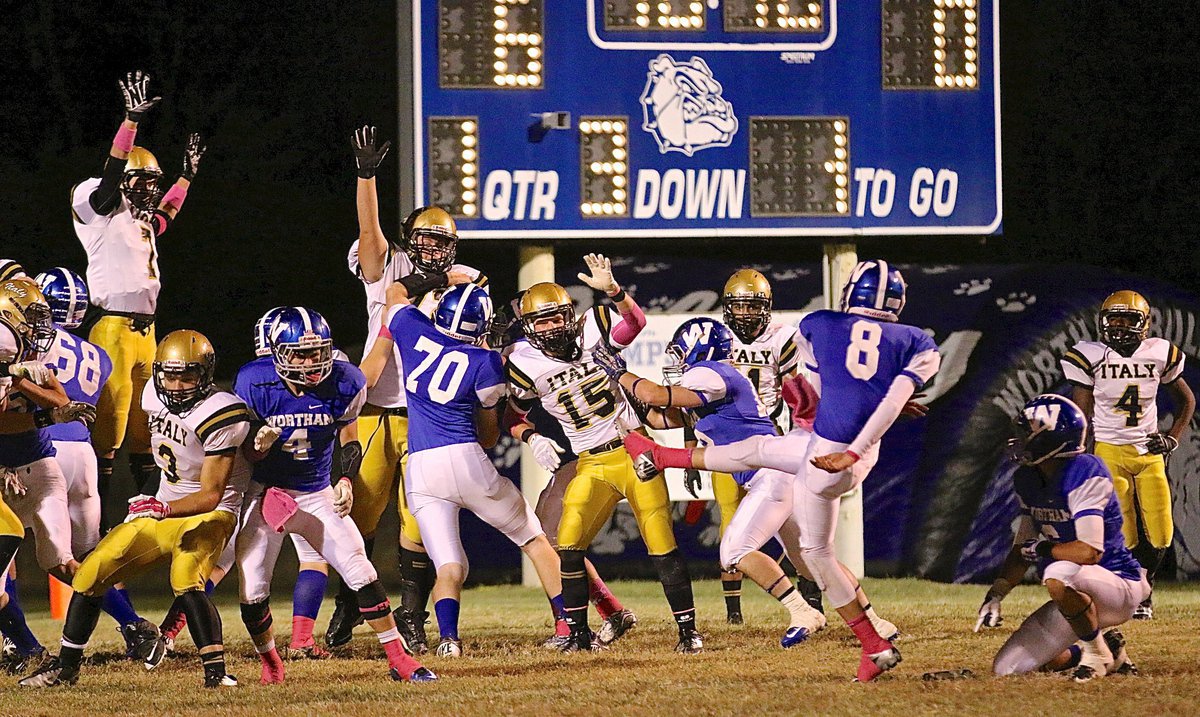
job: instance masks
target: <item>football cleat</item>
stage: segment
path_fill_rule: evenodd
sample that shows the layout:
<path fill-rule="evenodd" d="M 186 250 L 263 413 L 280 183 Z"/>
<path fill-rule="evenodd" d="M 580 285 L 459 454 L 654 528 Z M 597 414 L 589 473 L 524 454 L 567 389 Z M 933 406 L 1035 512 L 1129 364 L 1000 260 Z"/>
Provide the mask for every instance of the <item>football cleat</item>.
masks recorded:
<path fill-rule="evenodd" d="M 174 636 L 167 635 L 163 634 L 163 641 L 166 656 L 174 656 L 176 653 Z"/>
<path fill-rule="evenodd" d="M 1102 664 L 1098 669 L 1091 665 L 1080 663 L 1070 674 L 1070 678 L 1077 683 L 1086 683 L 1105 675 Z"/>
<path fill-rule="evenodd" d="M 679 640 L 675 648 L 675 652 L 686 654 L 700 654 L 703 650 L 703 643 L 702 636 L 698 631 L 693 628 L 681 628 L 679 632 Z"/>
<path fill-rule="evenodd" d="M 432 682 L 438 680 L 438 676 L 426 667 L 418 667 L 410 676 L 407 681 L 396 668 L 390 668 L 389 673 L 390 677 L 395 681 L 422 682 Z"/>
<path fill-rule="evenodd" d="M 14 646 L 11 652 L 5 649 L 2 658 L 3 667 L 6 673 L 13 676 L 24 674 L 30 667 L 38 665 L 48 658 L 44 648 L 40 648 L 27 655 L 21 655 Z"/>
<path fill-rule="evenodd" d="M 1153 619 L 1153 606 L 1151 597 L 1147 597 L 1134 611 L 1132 615 L 1132 619 L 1139 620 L 1149 620 Z"/>
<path fill-rule="evenodd" d="M 125 640 L 126 644 L 126 655 L 132 659 L 141 660 L 146 670 L 152 670 L 160 664 L 166 655 L 167 647 L 158 627 L 147 620 L 141 619 L 136 622 L 121 626 L 117 628 Z"/>
<path fill-rule="evenodd" d="M 398 630 L 410 654 L 415 655 L 425 654 L 429 651 L 428 640 L 425 630 L 425 623 L 430 614 L 425 611 L 407 612 L 400 608 L 396 608 L 392 614 Z"/>
<path fill-rule="evenodd" d="M 78 681 L 79 671 L 78 667 L 69 668 L 64 667 L 57 656 L 52 656 L 44 661 L 34 673 L 18 682 L 18 686 L 38 688 L 44 688 L 62 685 L 73 685 Z"/>
<path fill-rule="evenodd" d="M 855 681 L 860 682 L 867 682 L 871 681 L 883 673 L 896 667 L 902 660 L 900 652 L 893 646 L 889 645 L 887 649 L 874 653 L 867 653 L 865 648 L 861 655 L 860 662 Z"/>
<path fill-rule="evenodd" d="M 462 645 L 461 640 L 447 637 L 443 637 L 438 645 L 436 649 L 436 655 L 439 657 L 457 658 L 462 656 Z"/>
<path fill-rule="evenodd" d="M 354 628 L 363 623 L 364 619 L 357 605 L 339 599 L 335 601 L 335 610 L 331 619 L 325 635 L 326 646 L 332 650 L 350 643 Z"/>
<path fill-rule="evenodd" d="M 221 674 L 213 673 L 205 675 L 204 688 L 213 689 L 223 687 L 237 687 L 239 684 L 235 676 L 227 674 Z"/>
<path fill-rule="evenodd" d="M 604 621 L 596 637 L 597 642 L 606 647 L 610 645 L 637 625 L 637 618 L 631 610 L 623 609 L 610 615 Z"/>
<path fill-rule="evenodd" d="M 560 649 L 562 653 L 588 652 L 599 652 L 607 649 L 606 646 L 598 641 L 596 634 L 589 630 L 573 633 L 567 637 L 567 640 Z"/>
<path fill-rule="evenodd" d="M 793 626 L 788 628 L 784 635 L 780 640 L 780 645 L 785 649 L 793 647 L 807 640 L 810 635 L 809 628 L 800 626 Z"/>
<path fill-rule="evenodd" d="M 280 650 L 280 656 L 285 660 L 320 660 L 332 658 L 332 653 L 319 646 L 315 643 L 304 646 L 288 646 Z"/>
<path fill-rule="evenodd" d="M 1112 668 L 1108 670 L 1109 674 L 1136 676 L 1140 673 L 1134 662 L 1130 659 L 1126 650 L 1126 640 L 1118 628 L 1112 628 L 1103 634 L 1105 643 L 1113 656 Z"/>
<path fill-rule="evenodd" d="M 0 647 L 0 659 L 8 660 L 17 654 L 17 649 L 15 644 L 9 637 L 3 637 L 2 647 Z"/>
<path fill-rule="evenodd" d="M 744 619 L 742 613 L 739 611 L 729 611 L 727 614 L 727 624 L 734 625 L 740 625 L 744 624 Z"/>
<path fill-rule="evenodd" d="M 570 639 L 569 635 L 559 635 L 555 634 L 545 639 L 541 644 L 544 649 L 555 650 L 562 650 Z"/>

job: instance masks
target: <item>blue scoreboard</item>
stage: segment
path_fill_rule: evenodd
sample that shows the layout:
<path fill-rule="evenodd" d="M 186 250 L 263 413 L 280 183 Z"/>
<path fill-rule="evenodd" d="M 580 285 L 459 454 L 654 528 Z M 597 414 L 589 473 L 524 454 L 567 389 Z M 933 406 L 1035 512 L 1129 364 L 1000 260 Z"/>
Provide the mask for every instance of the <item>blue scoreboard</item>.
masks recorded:
<path fill-rule="evenodd" d="M 413 0 L 415 202 L 443 206 L 456 217 L 462 236 L 496 238 L 790 236 L 992 234 L 1002 227 L 998 0 Z"/>

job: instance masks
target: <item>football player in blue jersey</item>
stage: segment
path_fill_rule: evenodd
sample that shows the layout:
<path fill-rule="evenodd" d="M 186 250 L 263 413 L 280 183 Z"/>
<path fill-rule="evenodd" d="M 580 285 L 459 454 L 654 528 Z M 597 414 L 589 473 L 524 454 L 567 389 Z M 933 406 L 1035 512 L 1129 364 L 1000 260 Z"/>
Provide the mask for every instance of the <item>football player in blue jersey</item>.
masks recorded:
<path fill-rule="evenodd" d="M 253 361 L 239 369 L 234 391 L 245 400 L 255 417 L 257 429 L 247 452 L 255 466 L 237 537 L 236 559 L 239 570 L 242 616 L 262 661 L 262 684 L 283 683 L 284 667 L 274 643 L 269 602 L 271 577 L 285 534 L 300 533 L 355 591 L 360 612 L 376 633 L 388 657 L 391 678 L 395 680 L 430 681 L 437 677 L 405 652 L 384 588 L 366 554 L 362 536 L 348 516 L 354 499 L 349 478 L 357 472 L 362 454 L 355 430 L 355 419 L 365 399 L 365 377 L 355 365 L 334 358 L 330 328 L 317 312 L 301 307 L 290 307 L 281 311 L 269 330 L 273 362 Z M 341 444 L 339 467 L 333 467 L 335 445 Z"/>
<path fill-rule="evenodd" d="M 328 563 L 296 532 L 291 537 L 299 562 L 299 570 L 293 590 L 292 631 L 288 646 L 279 651 L 283 659 L 328 659 L 333 655 L 317 644 L 313 636 L 313 627 L 324 596 L 328 579 Z M 268 310 L 255 323 L 254 331 L 255 361 L 273 366 L 269 331 L 275 320 L 287 307 L 279 306 Z M 183 606 L 177 601 L 168 612 L 161 624 L 160 629 L 169 651 L 174 651 L 174 641 L 187 623 Z M 211 591 L 233 568 L 235 561 L 236 532 L 213 569 L 207 590 Z M 333 357 L 345 360 L 345 355 L 335 348 Z"/>
<path fill-rule="evenodd" d="M 776 436 L 777 428 L 760 403 L 754 385 L 731 363 L 733 335 L 725 325 L 710 318 L 695 318 L 680 324 L 667 346 L 668 364 L 664 369 L 665 386 L 627 371 L 624 359 L 607 345 L 593 349 L 594 360 L 634 398 L 651 407 L 646 420 L 648 425 L 656 430 L 692 426 L 698 439 L 705 445 L 727 445 L 752 436 Z M 797 645 L 825 626 L 825 616 L 806 602 L 776 561 L 758 550 L 777 533 L 789 555 L 801 555 L 800 528 L 793 515 L 793 487 L 797 480 L 795 473 L 763 468 L 733 473 L 733 479 L 747 490 L 720 541 L 720 560 L 723 571 L 741 571 L 781 603 L 790 613 L 790 625 L 780 643 L 785 648 Z"/>
<path fill-rule="evenodd" d="M 459 532 L 459 512 L 466 508 L 517 544 L 532 562 L 546 592 L 555 621 L 562 620 L 563 602 L 558 558 L 530 504 L 514 484 L 499 475 L 483 448 L 496 445 L 507 388 L 500 354 L 479 345 L 491 326 L 492 302 L 485 289 L 470 283 L 457 285 L 442 294 L 431 320 L 408 300 L 406 286 L 396 282 L 388 290 L 387 334 L 381 336 L 363 365 L 370 384 L 381 374 L 393 345 L 406 372 L 405 387 L 410 420 L 407 489 L 409 507 L 417 521 L 427 549 L 438 573 L 432 596 L 441 639 L 436 651 L 439 656 L 459 657 L 462 652 L 458 620 L 462 586 L 468 573 L 468 561 Z"/>
<path fill-rule="evenodd" d="M 1021 674 L 1041 669 L 1069 672 L 1075 682 L 1086 682 L 1112 673 L 1137 673 L 1124 648 L 1124 639 L 1115 627 L 1129 620 L 1151 590 L 1144 570 L 1125 546 L 1122 530 L 1123 519 L 1110 472 L 1102 460 L 1085 452 L 1088 423 L 1081 409 L 1073 402 L 1059 395 L 1043 394 L 1027 402 L 1015 421 L 1018 436 L 1013 442 L 1020 465 L 1012 475 L 1021 515 L 1013 547 L 981 607 L 974 630 L 1001 624 L 1001 601 L 1023 577 L 1029 564 L 1035 564 L 1051 599 L 1024 621 L 995 656 L 992 668 L 997 675 Z"/>
<path fill-rule="evenodd" d="M 710 469 L 733 473 L 765 467 L 800 474 L 804 485 L 794 505 L 801 531 L 802 557 L 818 584 L 863 645 L 856 679 L 867 682 L 900 663 L 900 652 L 877 631 L 866 595 L 834 557 L 834 538 L 841 495 L 859 486 L 877 460 L 879 440 L 908 404 L 913 394 L 933 377 L 941 363 L 935 342 L 920 329 L 896 322 L 906 300 L 906 285 L 900 272 L 883 260 L 864 261 L 855 266 L 841 296 L 841 311 L 820 310 L 803 317 L 799 325 L 798 348 L 807 368 L 813 373 L 821 393 L 811 441 L 795 436 L 755 436 L 729 445 L 692 449 L 673 449 L 660 446 L 634 432 L 626 436 L 626 447 L 644 466 Z"/>

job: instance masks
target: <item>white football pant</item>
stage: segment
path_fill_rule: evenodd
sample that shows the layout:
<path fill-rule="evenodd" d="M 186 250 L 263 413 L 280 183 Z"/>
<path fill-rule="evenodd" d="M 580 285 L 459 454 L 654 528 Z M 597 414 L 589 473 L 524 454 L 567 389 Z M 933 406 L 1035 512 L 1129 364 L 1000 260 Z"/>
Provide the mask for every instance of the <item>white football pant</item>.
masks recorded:
<path fill-rule="evenodd" d="M 25 495 L 6 495 L 4 500 L 21 520 L 25 528 L 32 529 L 36 543 L 35 554 L 39 565 L 44 571 L 73 561 L 72 542 L 72 528 L 68 505 L 66 479 L 56 459 L 50 456 L 13 469 L 25 487 Z"/>
<path fill-rule="evenodd" d="M 96 456 L 90 443 L 81 441 L 54 441 L 57 461 L 66 481 L 68 508 L 71 525 L 71 545 L 74 556 L 85 556 L 98 544 L 100 537 L 101 502 L 98 490 L 98 470 Z"/>

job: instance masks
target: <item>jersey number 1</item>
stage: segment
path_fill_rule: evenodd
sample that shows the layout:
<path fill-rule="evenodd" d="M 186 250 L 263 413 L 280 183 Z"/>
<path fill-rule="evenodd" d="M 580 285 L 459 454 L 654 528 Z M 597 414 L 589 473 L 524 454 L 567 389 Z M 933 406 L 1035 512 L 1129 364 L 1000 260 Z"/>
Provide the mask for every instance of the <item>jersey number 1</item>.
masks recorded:
<path fill-rule="evenodd" d="M 852 326 L 850 332 L 850 340 L 845 359 L 845 366 L 850 375 L 861 380 L 869 380 L 874 377 L 878 369 L 879 355 L 879 346 L 882 336 L 882 328 L 878 324 L 863 320 L 858 320 Z"/>

